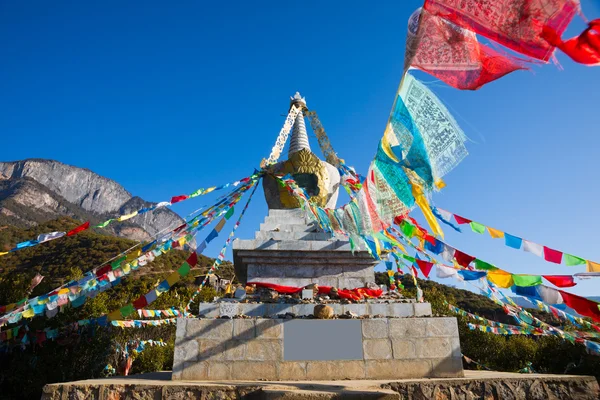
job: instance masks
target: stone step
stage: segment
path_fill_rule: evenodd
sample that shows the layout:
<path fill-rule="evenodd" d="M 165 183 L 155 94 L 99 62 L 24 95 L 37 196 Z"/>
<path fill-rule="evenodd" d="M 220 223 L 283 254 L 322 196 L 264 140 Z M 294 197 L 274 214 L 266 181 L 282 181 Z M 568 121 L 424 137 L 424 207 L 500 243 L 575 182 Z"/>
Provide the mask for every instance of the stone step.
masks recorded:
<path fill-rule="evenodd" d="M 270 209 L 268 213 L 269 216 L 277 217 L 292 218 L 304 218 L 306 214 L 307 213 L 303 210 L 299 208 L 295 209 L 281 209 L 283 210 Z"/>
<path fill-rule="evenodd" d="M 351 254 L 351 247 L 349 242 L 344 240 L 313 240 L 309 241 L 283 240 L 257 239 L 247 240 L 236 239 L 233 243 L 233 250 L 251 250 L 272 251 L 276 250 L 281 251 L 297 251 L 313 253 L 317 251 L 325 252 L 329 251 L 342 252 L 347 252 Z M 357 243 L 355 253 L 368 251 L 363 243 Z"/>
<path fill-rule="evenodd" d="M 267 224 L 278 225 L 311 225 L 315 223 L 310 220 L 302 218 L 288 218 L 276 217 L 266 216 L 263 222 Z"/>
<path fill-rule="evenodd" d="M 283 400 L 293 400 L 338 399 L 342 398 L 349 399 L 366 399 L 393 400 L 400 399 L 400 395 L 396 392 L 390 389 L 376 388 L 369 388 L 354 390 L 349 390 L 333 384 L 328 385 L 318 384 L 308 385 L 309 386 L 320 388 L 324 390 L 313 390 L 305 388 L 298 388 L 294 387 L 286 388 L 262 388 L 261 393 L 261 399 L 265 399 L 272 400 L 276 399 Z"/>
<path fill-rule="evenodd" d="M 295 224 L 289 223 L 279 223 L 265 222 L 260 224 L 260 231 L 271 231 L 275 230 L 293 232 L 306 232 L 321 231 L 320 227 L 316 223 L 312 224 L 300 223 Z"/>
<path fill-rule="evenodd" d="M 261 239 L 266 240 L 270 239 L 277 240 L 308 240 L 312 241 L 317 240 L 329 240 L 333 238 L 330 234 L 323 232 L 288 231 L 261 231 L 255 233 L 255 239 Z"/>

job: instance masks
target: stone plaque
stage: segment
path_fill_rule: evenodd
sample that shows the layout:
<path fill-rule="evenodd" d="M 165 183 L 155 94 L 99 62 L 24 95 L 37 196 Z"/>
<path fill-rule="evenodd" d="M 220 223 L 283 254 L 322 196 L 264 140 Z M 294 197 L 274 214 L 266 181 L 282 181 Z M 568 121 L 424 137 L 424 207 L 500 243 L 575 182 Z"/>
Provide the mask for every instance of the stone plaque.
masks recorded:
<path fill-rule="evenodd" d="M 332 360 L 363 360 L 363 353 L 361 320 L 313 320 L 298 319 L 286 321 L 283 325 L 284 329 L 284 361 L 291 361 L 314 360 L 320 361 Z"/>

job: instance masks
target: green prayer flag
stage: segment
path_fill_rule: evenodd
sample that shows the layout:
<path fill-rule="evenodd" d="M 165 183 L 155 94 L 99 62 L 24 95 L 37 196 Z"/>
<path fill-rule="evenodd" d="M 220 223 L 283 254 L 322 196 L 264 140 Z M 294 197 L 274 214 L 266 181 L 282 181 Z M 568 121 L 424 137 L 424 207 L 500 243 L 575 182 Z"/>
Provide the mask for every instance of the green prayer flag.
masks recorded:
<path fill-rule="evenodd" d="M 228 221 L 229 219 L 234 213 L 234 207 L 232 206 L 227 212 L 225 215 L 225 217 Z"/>
<path fill-rule="evenodd" d="M 176 271 L 183 277 L 187 276 L 187 275 L 190 271 L 191 267 L 190 266 L 187 262 L 184 262 L 181 267 Z"/>
<path fill-rule="evenodd" d="M 525 275 L 513 274 L 513 280 L 515 285 L 520 287 L 524 287 L 537 286 L 542 284 L 542 277 L 538 275 Z"/>
<path fill-rule="evenodd" d="M 123 256 L 118 259 L 112 262 L 111 261 L 111 266 L 113 270 L 118 268 L 122 262 L 126 260 L 126 256 Z"/>
<path fill-rule="evenodd" d="M 95 226 L 97 228 L 102 228 L 106 227 L 109 223 L 113 221 L 115 219 L 110 219 L 102 223 Z"/>
<path fill-rule="evenodd" d="M 416 227 L 412 225 L 405 221 L 403 221 L 401 225 L 401 229 L 402 231 L 407 237 L 412 238 L 414 233 L 415 228 Z"/>
<path fill-rule="evenodd" d="M 494 270 L 498 269 L 497 267 L 493 266 L 493 265 L 478 259 L 476 259 L 475 262 L 475 268 L 481 270 Z"/>
<path fill-rule="evenodd" d="M 187 197 L 190 198 L 196 197 L 202 194 L 203 194 L 204 190 L 204 189 L 200 188 L 202 189 L 199 189 L 194 192 Z"/>
<path fill-rule="evenodd" d="M 472 221 L 470 224 L 472 231 L 477 233 L 481 234 L 485 233 L 486 227 L 483 225 L 479 223 Z"/>
<path fill-rule="evenodd" d="M 563 253 L 564 260 L 566 265 L 568 266 L 572 266 L 584 264 L 587 262 L 583 259 L 566 253 Z"/>
<path fill-rule="evenodd" d="M 413 263 L 417 260 L 416 259 L 410 256 L 402 254 L 401 256 L 405 259 L 411 262 L 412 263 Z"/>
<path fill-rule="evenodd" d="M 135 309 L 132 304 L 129 304 L 123 307 L 119 310 L 121 315 L 123 318 L 127 318 L 130 315 L 135 312 Z"/>

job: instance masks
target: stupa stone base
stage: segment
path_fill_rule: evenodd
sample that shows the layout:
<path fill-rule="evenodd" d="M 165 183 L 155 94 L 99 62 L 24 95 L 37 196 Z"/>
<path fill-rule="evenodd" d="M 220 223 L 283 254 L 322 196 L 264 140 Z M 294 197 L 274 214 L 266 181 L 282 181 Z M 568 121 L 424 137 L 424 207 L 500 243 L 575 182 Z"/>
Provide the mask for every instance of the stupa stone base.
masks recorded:
<path fill-rule="evenodd" d="M 313 283 L 323 286 L 329 286 L 352 289 L 365 286 L 368 282 L 374 282 L 374 267 L 377 263 L 361 244 L 357 244 L 356 252 L 352 253 L 349 241 L 339 239 L 321 231 L 315 223 L 308 220 L 302 209 L 278 210 L 271 210 L 252 240 L 236 239 L 233 243 L 233 253 L 236 276 L 242 283 L 261 282 L 287 286 L 300 287 Z"/>
<path fill-rule="evenodd" d="M 444 400 L 467 399 L 506 400 L 597 400 L 600 396 L 600 391 L 596 378 L 589 376 L 504 373 L 491 371 L 465 371 L 465 378 L 446 378 L 391 380 L 299 381 L 238 381 L 222 380 L 206 382 L 172 381 L 170 372 L 153 373 L 134 376 L 79 381 L 46 385 L 41 400 L 86 399 L 94 400 L 123 399 L 154 400 L 205 399 L 283 399 L 289 400 L 328 399 L 357 399 L 422 400 L 429 399 Z"/>
<path fill-rule="evenodd" d="M 304 380 L 383 379 L 423 378 L 434 377 L 463 377 L 463 368 L 456 319 L 452 317 L 436 318 L 417 318 L 336 319 L 332 320 L 306 319 L 178 319 L 172 380 Z"/>
<path fill-rule="evenodd" d="M 200 303 L 198 315 L 202 318 L 234 317 L 240 315 L 251 317 L 273 318 L 279 316 L 289 313 L 293 314 L 298 317 L 305 317 L 313 314 L 315 303 L 301 304 L 279 303 L 246 303 L 228 302 L 224 301 L 215 303 Z M 431 316 L 431 305 L 428 303 L 418 303 L 413 299 L 404 299 L 396 301 L 355 303 L 349 304 L 329 303 L 325 304 L 332 307 L 335 315 L 341 315 L 349 312 L 357 316 L 369 315 L 374 316 L 403 318 L 401 317 L 416 317 Z"/>

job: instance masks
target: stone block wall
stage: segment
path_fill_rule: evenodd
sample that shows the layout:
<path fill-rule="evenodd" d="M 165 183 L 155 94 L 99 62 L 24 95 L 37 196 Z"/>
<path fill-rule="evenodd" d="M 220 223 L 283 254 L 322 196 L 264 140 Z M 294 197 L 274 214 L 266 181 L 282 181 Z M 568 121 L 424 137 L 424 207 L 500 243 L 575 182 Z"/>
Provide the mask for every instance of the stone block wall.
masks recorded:
<path fill-rule="evenodd" d="M 293 321 L 300 323 L 307 321 L 327 324 L 338 320 L 224 319 L 178 319 L 172 380 L 326 380 L 349 379 L 392 379 L 438 377 L 463 377 L 463 371 L 456 318 L 431 318 L 389 318 L 360 320 L 363 359 L 349 360 L 314 360 L 286 361 L 284 355 L 286 343 L 284 334 L 286 322 Z"/>
<path fill-rule="evenodd" d="M 198 315 L 203 318 L 217 318 L 222 316 L 233 317 L 239 315 L 245 315 L 251 317 L 256 317 L 271 318 L 288 313 L 292 313 L 298 316 L 307 316 L 314 313 L 315 304 L 263 303 L 246 303 L 226 302 L 224 301 L 219 303 L 200 303 Z M 341 304 L 329 303 L 328 306 L 332 307 L 336 315 L 344 314 L 349 311 L 358 316 L 367 315 L 378 315 L 384 317 L 395 317 L 397 318 L 430 316 L 432 312 L 430 303 L 417 303 L 412 299 L 405 299 L 401 302 L 379 303 Z"/>

